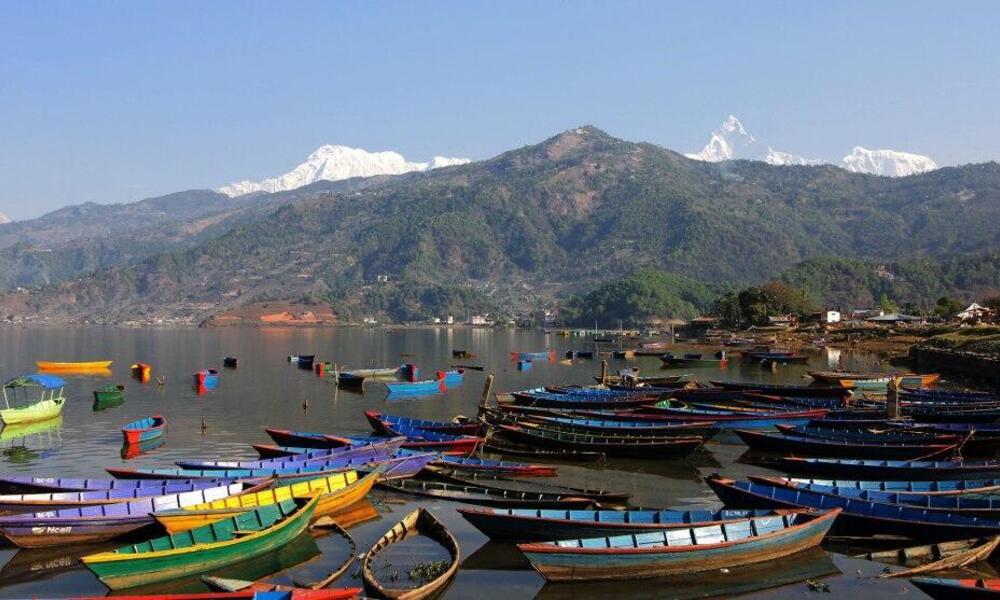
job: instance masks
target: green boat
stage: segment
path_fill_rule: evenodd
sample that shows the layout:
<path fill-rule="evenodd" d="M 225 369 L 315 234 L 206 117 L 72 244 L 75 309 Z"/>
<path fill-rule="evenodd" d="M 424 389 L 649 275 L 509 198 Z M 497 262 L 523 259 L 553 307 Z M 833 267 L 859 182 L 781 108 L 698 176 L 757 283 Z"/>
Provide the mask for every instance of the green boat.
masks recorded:
<path fill-rule="evenodd" d="M 102 386 L 93 392 L 94 396 L 95 404 L 117 405 L 124 401 L 124 395 L 125 385 L 114 385 Z"/>
<path fill-rule="evenodd" d="M 113 590 L 123 589 L 177 578 L 214 572 L 221 567 L 275 551 L 292 541 L 308 527 L 319 500 L 319 493 L 309 498 L 296 498 L 265 506 L 204 526 L 105 552 L 85 556 L 80 559 L 106 585 Z"/>

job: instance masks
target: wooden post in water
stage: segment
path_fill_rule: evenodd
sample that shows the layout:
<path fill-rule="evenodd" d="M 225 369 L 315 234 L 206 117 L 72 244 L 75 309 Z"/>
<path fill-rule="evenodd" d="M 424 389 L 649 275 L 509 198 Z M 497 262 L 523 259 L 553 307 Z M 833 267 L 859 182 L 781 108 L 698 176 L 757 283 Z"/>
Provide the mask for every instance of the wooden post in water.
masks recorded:
<path fill-rule="evenodd" d="M 607 359 L 602 359 L 601 368 L 601 385 L 607 385 L 608 381 L 608 370 L 609 368 Z"/>
<path fill-rule="evenodd" d="M 886 404 L 887 416 L 891 419 L 896 419 L 900 417 L 899 393 L 899 387 L 901 379 L 897 377 L 892 377 L 889 382 L 887 387 Z"/>
<path fill-rule="evenodd" d="M 480 403 L 480 406 L 484 408 L 488 406 L 488 402 L 491 394 L 494 382 L 494 375 L 495 374 L 491 373 L 487 375 Z"/>

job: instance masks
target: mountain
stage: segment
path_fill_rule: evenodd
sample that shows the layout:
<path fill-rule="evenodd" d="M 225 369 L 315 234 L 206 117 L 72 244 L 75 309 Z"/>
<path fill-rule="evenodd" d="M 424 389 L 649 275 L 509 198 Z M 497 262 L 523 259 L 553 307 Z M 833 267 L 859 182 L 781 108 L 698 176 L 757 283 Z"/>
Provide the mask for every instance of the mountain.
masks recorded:
<path fill-rule="evenodd" d="M 329 303 L 343 321 L 372 315 L 398 321 L 486 312 L 514 314 L 558 306 L 566 300 L 637 269 L 656 269 L 713 286 L 756 285 L 804 261 L 831 256 L 881 263 L 923 259 L 939 261 L 991 251 L 1000 237 L 1000 163 L 945 168 L 904 178 L 875 177 L 830 166 L 775 166 L 751 160 L 720 163 L 692 160 L 657 145 L 620 140 L 588 125 L 483 161 L 395 176 L 318 183 L 293 191 L 222 201 L 251 206 L 178 243 L 140 259 L 98 268 L 87 276 L 34 287 L 26 293 L 0 295 L 0 314 L 71 319 L 177 318 L 196 321 L 254 303 L 288 300 Z M 976 287 L 990 285 L 990 275 Z"/>
<path fill-rule="evenodd" d="M 379 175 L 393 175 L 469 163 L 469 159 L 435 156 L 429 163 L 409 162 L 401 154 L 389 151 L 371 153 L 365 150 L 336 145 L 324 145 L 308 156 L 306 161 L 282 176 L 266 179 L 259 182 L 249 181 L 240 181 L 219 188 L 219 192 L 233 197 L 261 191 L 269 193 L 292 190 L 321 180 L 336 181 L 358 177 L 369 177 Z"/>
<path fill-rule="evenodd" d="M 0 212 L 0 224 L 4 224 L 12 222 L 11 221 L 11 219 L 4 214 L 5 213 Z"/>
<path fill-rule="evenodd" d="M 931 157 L 891 150 L 869 150 L 858 146 L 853 149 L 851 153 L 842 159 L 841 164 L 848 171 L 895 177 L 912 175 L 935 170 L 939 168 Z"/>
<path fill-rule="evenodd" d="M 685 154 L 689 158 L 710 162 L 717 162 L 740 159 L 762 161 L 776 166 L 795 165 L 812 165 L 827 164 L 823 159 L 811 159 L 766 147 L 748 132 L 737 117 L 731 115 L 711 134 L 708 142 L 700 152 Z M 887 176 L 907 176 L 934 170 L 939 167 L 931 157 L 892 150 L 869 150 L 857 145 L 851 153 L 843 158 L 839 164 L 844 169 L 853 172 Z"/>

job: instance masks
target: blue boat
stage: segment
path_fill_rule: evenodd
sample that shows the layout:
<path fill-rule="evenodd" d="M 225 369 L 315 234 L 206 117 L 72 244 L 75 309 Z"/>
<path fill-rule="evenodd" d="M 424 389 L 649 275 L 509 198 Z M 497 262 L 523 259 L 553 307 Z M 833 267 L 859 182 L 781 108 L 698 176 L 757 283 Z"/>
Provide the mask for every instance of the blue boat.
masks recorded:
<path fill-rule="evenodd" d="M 410 449 L 418 449 L 428 451 L 467 451 L 471 453 L 483 440 L 479 436 L 455 435 L 420 429 L 399 423 L 388 428 L 393 434 L 407 437 L 402 447 Z"/>
<path fill-rule="evenodd" d="M 193 375 L 195 387 L 199 389 L 211 390 L 217 388 L 219 381 L 219 373 L 217 369 L 208 368 L 197 372 Z"/>
<path fill-rule="evenodd" d="M 365 411 L 364 415 L 375 432 L 384 435 L 398 435 L 393 432 L 396 425 L 414 429 L 459 435 L 477 435 L 481 429 L 481 424 L 475 421 L 469 422 L 458 422 L 438 421 L 423 419 L 418 419 L 387 414 L 375 411 Z"/>
<path fill-rule="evenodd" d="M 551 509 L 459 508 L 458 512 L 473 526 L 493 540 L 516 542 L 543 541 L 581 537 L 600 537 L 627 534 L 635 534 L 666 529 L 695 527 L 722 521 L 732 521 L 776 514 L 769 509 L 751 510 L 627 510 L 623 511 L 605 510 L 573 510 Z"/>
<path fill-rule="evenodd" d="M 522 371 L 530 370 L 533 365 L 532 361 L 528 360 L 519 360 L 517 363 L 517 370 Z"/>
<path fill-rule="evenodd" d="M 446 385 L 450 387 L 459 385 L 464 382 L 465 369 L 459 368 L 443 372 L 443 378 Z M 439 372 L 439 379 L 441 375 Z"/>
<path fill-rule="evenodd" d="M 297 454 L 283 459 L 275 458 L 253 461 L 215 461 L 181 460 L 174 462 L 179 467 L 185 469 L 200 470 L 223 469 L 247 469 L 290 468 L 297 465 L 318 464 L 333 464 L 338 461 L 345 461 L 363 458 L 369 461 L 387 459 L 393 455 L 404 441 L 403 437 L 395 438 L 379 438 L 377 444 L 355 444 L 329 449 L 312 449 L 308 452 Z"/>
<path fill-rule="evenodd" d="M 705 525 L 697 527 L 602 537 L 519 544 L 518 548 L 536 570 L 549 581 L 568 582 L 636 579 L 702 572 L 712 572 L 785 557 L 819 545 L 839 514 L 839 509 L 822 512 L 799 512 Z"/>
<path fill-rule="evenodd" d="M 808 479 L 790 478 L 786 480 L 798 484 L 812 484 L 843 488 L 850 488 L 877 491 L 892 492 L 905 492 L 927 494 L 992 493 L 1000 488 L 1000 479 L 981 479 L 926 481 L 887 481 Z"/>
<path fill-rule="evenodd" d="M 211 479 L 169 480 L 146 479 L 126 480 L 111 478 L 90 478 L 86 479 L 76 478 L 41 477 L 10 475 L 0 475 L 0 488 L 6 493 L 21 493 L 76 492 L 122 490 L 137 490 L 150 487 L 162 487 L 176 484 L 193 486 L 193 489 L 200 489 L 228 484 L 233 480 L 218 478 Z"/>
<path fill-rule="evenodd" d="M 191 481 L 167 480 L 162 485 L 125 488 L 121 487 L 112 489 L 72 492 L 53 492 L 0 495 L 0 512 L 9 513 L 38 512 L 121 502 L 146 497 L 151 497 L 192 492 L 226 484 L 205 480 Z M 152 480 L 140 480 L 144 482 L 152 482 Z"/>
<path fill-rule="evenodd" d="M 543 352 L 511 352 L 510 355 L 513 360 L 524 361 L 555 361 L 555 355 L 554 351 L 545 351 Z"/>
<path fill-rule="evenodd" d="M 962 391 L 958 391 L 938 389 L 916 389 L 906 388 L 899 391 L 900 398 L 904 400 L 918 402 L 941 402 L 948 403 L 971 402 L 1000 402 L 1000 395 L 988 392 Z"/>
<path fill-rule="evenodd" d="M 160 415 L 155 416 L 137 420 L 127 424 L 122 427 L 123 436 L 125 444 L 136 444 L 149 441 L 163 436 L 166 429 L 166 419 Z"/>
<path fill-rule="evenodd" d="M 933 494 L 871 490 L 852 487 L 842 487 L 811 483 L 800 483 L 777 478 L 750 476 L 751 481 L 769 483 L 779 483 L 788 487 L 851 499 L 855 499 L 886 504 L 899 504 L 919 507 L 927 511 L 942 511 L 1000 520 L 1000 496 L 974 492 L 950 494 Z"/>
<path fill-rule="evenodd" d="M 446 387 L 444 380 L 426 380 L 414 382 L 386 382 L 385 384 L 390 395 L 395 396 L 420 395 L 427 395 L 438 394 L 444 391 Z"/>
<path fill-rule="evenodd" d="M 923 540 L 963 539 L 1000 533 L 1000 520 L 970 516 L 956 512 L 930 511 L 919 507 L 901 504 L 888 504 L 788 487 L 777 483 L 765 483 L 761 477 L 751 481 L 737 481 L 712 475 L 705 480 L 722 502 L 729 508 L 803 508 L 822 509 L 839 508 L 844 509 L 834 529 L 837 533 L 868 536 L 879 534 L 894 535 Z"/>
<path fill-rule="evenodd" d="M 695 435 L 700 436 L 707 440 L 714 436 L 719 430 L 712 422 L 668 422 L 646 421 L 628 421 L 604 419 L 564 417 L 537 416 L 528 418 L 533 421 L 556 429 L 569 430 L 598 434 L 610 433 L 619 434 L 659 436 L 676 436 Z"/>
<path fill-rule="evenodd" d="M 1000 476 L 1000 461 L 993 460 L 984 461 L 945 460 L 937 461 L 915 460 L 882 460 L 782 457 L 761 459 L 757 464 L 786 473 L 834 478 L 853 478 L 869 480 L 953 480 L 987 478 L 994 478 Z"/>

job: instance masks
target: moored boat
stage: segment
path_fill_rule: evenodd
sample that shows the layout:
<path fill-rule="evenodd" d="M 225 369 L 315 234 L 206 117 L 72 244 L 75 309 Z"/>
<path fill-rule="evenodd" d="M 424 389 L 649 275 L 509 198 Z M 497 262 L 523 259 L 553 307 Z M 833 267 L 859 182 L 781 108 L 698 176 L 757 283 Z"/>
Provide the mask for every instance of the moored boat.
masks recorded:
<path fill-rule="evenodd" d="M 277 550 L 295 538 L 307 528 L 319 500 L 319 493 L 307 499 L 296 498 L 261 507 L 203 527 L 123 547 L 113 551 L 83 556 L 81 560 L 105 585 L 115 590 L 176 578 L 181 576 L 202 574 L 232 563 Z"/>
<path fill-rule="evenodd" d="M 143 383 L 147 383 L 150 379 L 152 369 L 151 365 L 139 362 L 131 365 L 130 370 L 133 378 L 138 380 Z"/>
<path fill-rule="evenodd" d="M 596 538 L 574 539 L 517 545 L 534 569 L 550 581 L 593 581 L 644 578 L 727 569 L 788 556 L 819 545 L 841 510 L 835 509 L 821 512 L 804 511 L 694 527 Z"/>
<path fill-rule="evenodd" d="M 445 380 L 443 378 L 436 380 L 427 380 L 411 382 L 384 382 L 390 395 L 395 395 L 399 396 L 406 395 L 414 395 L 435 394 L 443 392 L 446 388 Z"/>
<path fill-rule="evenodd" d="M 124 396 L 125 386 L 120 384 L 114 385 L 103 386 L 93 391 L 95 403 L 108 404 L 115 403 L 119 403 L 124 400 Z"/>
<path fill-rule="evenodd" d="M 127 424 L 122 427 L 123 436 L 125 444 L 137 444 L 141 442 L 146 442 L 164 435 L 167 425 L 165 417 L 161 415 L 154 415 L 153 417 L 149 417 L 137 420 Z"/>
<path fill-rule="evenodd" d="M 0 420 L 6 425 L 11 425 L 44 421 L 48 420 L 60 415 L 66 400 L 62 393 L 66 382 L 61 378 L 51 375 L 25 375 L 8 380 L 0 389 L 2 393 L 5 405 L 5 409 L 0 409 Z M 11 406 L 11 396 L 13 396 L 16 404 L 17 390 L 21 390 L 24 395 L 24 406 Z M 28 399 L 28 389 L 41 389 L 40 397 L 33 401 Z"/>
<path fill-rule="evenodd" d="M 68 362 L 36 361 L 36 365 L 39 370 L 46 371 L 83 371 L 104 370 L 109 369 L 113 361 Z"/>
<path fill-rule="evenodd" d="M 454 435 L 477 435 L 482 427 L 477 421 L 467 422 L 455 422 L 437 421 L 396 416 L 374 411 L 364 411 L 364 415 L 375 432 L 385 435 L 400 435 L 395 433 L 392 426 L 399 425 L 404 427 Z"/>
<path fill-rule="evenodd" d="M 441 592 L 458 570 L 460 558 L 459 545 L 450 532 L 428 511 L 422 508 L 409 514 L 378 540 L 362 559 L 362 576 L 367 590 L 380 597 L 401 600 L 419 600 L 431 597 Z M 393 544 L 399 543 L 414 535 L 421 535 L 430 538 L 445 548 L 449 555 L 447 567 L 416 587 L 388 587 L 377 578 L 375 564 L 380 554 Z"/>
<path fill-rule="evenodd" d="M 219 370 L 212 368 L 197 371 L 193 376 L 194 384 L 197 388 L 214 389 L 218 386 L 219 380 Z"/>
<path fill-rule="evenodd" d="M 944 443 L 929 443 L 919 444 L 911 442 L 894 443 L 820 438 L 803 436 L 780 432 L 773 433 L 747 430 L 735 430 L 736 435 L 752 449 L 787 454 L 829 457 L 838 456 L 895 459 L 901 460 L 947 456 L 958 449 L 958 442 Z"/>
<path fill-rule="evenodd" d="M 728 363 L 728 358 L 725 351 L 716 352 L 710 359 L 699 353 L 687 353 L 681 356 L 678 356 L 671 353 L 666 353 L 660 356 L 660 360 L 665 366 L 674 367 L 725 367 Z"/>
<path fill-rule="evenodd" d="M 531 423 L 522 423 L 516 426 L 503 425 L 497 426 L 497 432 L 503 437 L 519 443 L 535 446 L 550 447 L 590 452 L 599 452 L 609 456 L 648 458 L 674 458 L 685 457 L 701 447 L 704 441 L 701 437 L 688 437 L 600 436 L 563 432 L 547 429 Z"/>
<path fill-rule="evenodd" d="M 877 480 L 925 480 L 989 479 L 1000 477 L 1000 461 L 928 460 L 884 460 L 784 457 L 776 457 L 757 460 L 755 464 L 791 474 L 817 476 L 829 478 Z"/>
<path fill-rule="evenodd" d="M 504 507 L 548 508 L 589 508 L 595 505 L 595 501 L 589 498 L 559 493 L 552 493 L 504 490 L 477 485 L 465 485 L 453 484 L 437 481 L 410 479 L 380 482 L 379 487 L 399 493 L 485 506 Z"/>
<path fill-rule="evenodd" d="M 909 580 L 922 591 L 936 600 L 952 600 L 1000 598 L 1000 579 L 996 578 L 988 579 L 961 579 L 947 578 L 915 577 Z"/>

